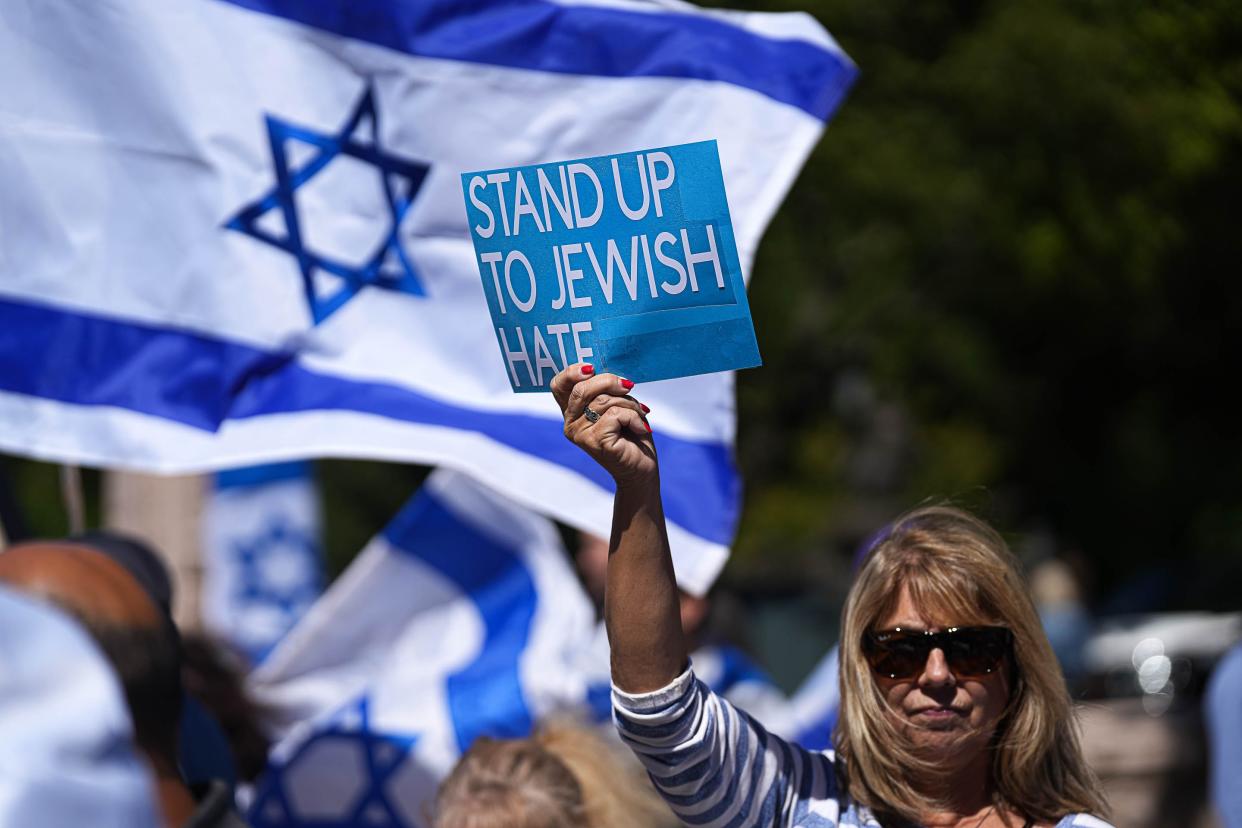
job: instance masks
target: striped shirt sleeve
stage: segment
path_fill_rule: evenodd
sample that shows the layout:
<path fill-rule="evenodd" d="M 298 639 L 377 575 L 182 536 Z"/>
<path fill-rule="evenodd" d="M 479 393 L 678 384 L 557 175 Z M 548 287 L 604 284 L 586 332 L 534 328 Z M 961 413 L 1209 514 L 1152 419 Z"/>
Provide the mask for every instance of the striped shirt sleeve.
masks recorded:
<path fill-rule="evenodd" d="M 715 828 L 818 826 L 837 826 L 839 806 L 831 757 L 827 754 L 811 753 L 766 732 L 760 724 L 713 693 L 688 670 L 663 689 L 643 694 L 627 694 L 614 687 L 613 694 L 615 719 L 621 735 L 647 769 L 655 785 L 679 818 L 688 825 Z"/>

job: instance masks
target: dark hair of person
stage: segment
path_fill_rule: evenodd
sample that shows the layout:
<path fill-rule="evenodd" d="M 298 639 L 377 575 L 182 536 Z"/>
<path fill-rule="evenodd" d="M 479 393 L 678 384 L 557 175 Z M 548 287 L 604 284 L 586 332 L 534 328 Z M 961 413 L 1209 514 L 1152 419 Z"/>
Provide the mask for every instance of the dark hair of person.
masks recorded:
<path fill-rule="evenodd" d="M 200 633 L 189 633 L 183 638 L 182 655 L 182 675 L 187 693 L 205 707 L 218 723 L 226 738 L 240 779 L 253 782 L 264 769 L 270 746 L 261 726 L 265 711 L 249 696 L 244 685 L 242 668 L 230 652 L 213 639 Z"/>
<path fill-rule="evenodd" d="M 149 754 L 175 766 L 178 753 L 177 742 L 182 703 L 180 638 L 171 620 L 163 619 L 156 626 L 124 626 L 79 616 L 80 620 L 101 649 L 119 678 L 134 724 L 136 743 Z"/>

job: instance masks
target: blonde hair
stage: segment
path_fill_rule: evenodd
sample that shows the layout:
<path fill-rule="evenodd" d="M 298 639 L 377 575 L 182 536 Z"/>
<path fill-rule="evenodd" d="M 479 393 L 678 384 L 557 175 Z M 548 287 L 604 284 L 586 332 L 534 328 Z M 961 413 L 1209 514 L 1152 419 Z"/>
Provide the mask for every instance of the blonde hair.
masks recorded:
<path fill-rule="evenodd" d="M 840 773 L 851 798 L 877 812 L 893 814 L 915 822 L 945 804 L 926 794 L 930 781 L 944 781 L 945 769 L 921 754 L 906 732 L 893 719 L 862 650 L 863 637 L 895 609 L 904 587 L 916 607 L 959 625 L 993 624 L 1008 627 L 1013 633 L 1009 704 L 990 742 L 992 784 L 997 805 L 1026 818 L 1055 821 L 1070 813 L 1084 812 L 1106 817 L 1108 809 L 1097 781 L 1083 758 L 1069 693 L 1014 558 L 1001 536 L 989 525 L 962 510 L 942 505 L 915 509 L 898 519 L 875 541 L 848 596 L 843 616 L 840 656 L 841 713 L 834 737 Z"/>
<path fill-rule="evenodd" d="M 528 739 L 498 740 L 483 738 L 476 741 L 441 785 L 434 804 L 434 827 L 439 828 L 629 828 L 654 828 L 679 824 L 634 761 L 627 762 L 616 748 L 592 732 L 563 720 L 546 724 Z"/>

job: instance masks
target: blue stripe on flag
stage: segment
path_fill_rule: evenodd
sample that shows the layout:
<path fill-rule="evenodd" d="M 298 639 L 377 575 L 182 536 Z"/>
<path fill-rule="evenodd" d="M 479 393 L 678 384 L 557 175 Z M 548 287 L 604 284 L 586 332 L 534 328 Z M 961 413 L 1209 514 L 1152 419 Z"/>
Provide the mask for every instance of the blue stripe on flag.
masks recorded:
<path fill-rule="evenodd" d="M 580 5 L 564 6 L 542 0 L 316 0 L 222 0 L 241 7 L 413 55 L 548 72 L 609 77 L 661 77 L 719 81 L 752 90 L 826 121 L 843 99 L 858 71 L 843 54 L 802 40 L 769 38 L 704 15 L 636 11 Z"/>
<path fill-rule="evenodd" d="M 446 679 L 448 703 L 459 749 L 465 752 L 477 737 L 517 738 L 530 734 L 534 720 L 522 694 L 519 661 L 529 639 L 538 598 L 535 582 L 517 551 L 501 545 L 450 511 L 424 489 L 392 520 L 382 533 L 391 545 L 441 573 L 475 603 L 484 622 L 485 636 L 476 659 Z"/>
<path fill-rule="evenodd" d="M 215 485 L 217 490 L 254 487 L 281 482 L 306 479 L 310 477 L 314 465 L 308 461 L 290 461 L 286 462 L 264 464 L 230 469 L 219 472 L 216 476 Z"/>
<path fill-rule="evenodd" d="M 602 468 L 564 438 L 559 420 L 524 415 L 499 414 L 453 405 L 395 385 L 361 381 L 313 372 L 298 364 L 293 356 L 172 329 L 121 321 L 0 298 L 0 390 L 75 404 L 118 407 L 214 432 L 225 419 L 239 420 L 271 414 L 322 411 L 349 411 L 376 415 L 395 420 L 474 431 L 508 447 L 569 469 L 610 490 L 613 484 Z M 723 545 L 731 543 L 740 505 L 740 484 L 729 449 L 722 444 L 687 440 L 658 434 L 667 518 L 699 537 Z"/>

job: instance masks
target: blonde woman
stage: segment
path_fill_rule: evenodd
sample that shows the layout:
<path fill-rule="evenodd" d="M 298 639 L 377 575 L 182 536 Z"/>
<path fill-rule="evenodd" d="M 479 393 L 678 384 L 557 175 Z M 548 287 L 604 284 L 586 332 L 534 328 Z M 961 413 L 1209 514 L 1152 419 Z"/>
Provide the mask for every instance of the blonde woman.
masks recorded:
<path fill-rule="evenodd" d="M 605 467 L 617 482 L 605 607 L 612 657 L 615 714 L 621 735 L 644 763 L 658 789 L 685 824 L 705 826 L 790 826 L 816 828 L 923 825 L 947 828 L 1107 828 L 1105 802 L 1081 752 L 1064 681 L 1009 551 L 995 531 L 971 516 L 951 508 L 920 509 L 898 520 L 872 548 L 846 603 L 841 646 L 841 710 L 833 752 L 809 753 L 778 738 L 696 682 L 682 641 L 675 584 L 661 504 L 656 451 L 644 407 L 629 395 L 634 383 L 576 364 L 558 375 L 551 387 L 564 413 L 565 435 Z"/>

